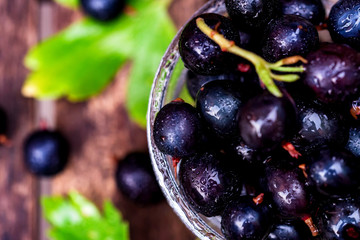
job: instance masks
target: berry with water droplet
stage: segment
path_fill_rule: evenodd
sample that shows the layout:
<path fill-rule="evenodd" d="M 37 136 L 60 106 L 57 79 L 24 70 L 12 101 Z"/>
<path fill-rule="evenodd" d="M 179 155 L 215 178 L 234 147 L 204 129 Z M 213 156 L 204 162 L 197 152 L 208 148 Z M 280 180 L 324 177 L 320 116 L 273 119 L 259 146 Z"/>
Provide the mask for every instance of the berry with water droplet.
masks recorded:
<path fill-rule="evenodd" d="M 357 51 L 345 45 L 337 44 L 325 44 L 317 50 L 310 53 L 307 57 L 308 62 L 305 66 L 305 71 L 303 75 L 303 81 L 315 94 L 319 100 L 325 103 L 333 103 L 342 104 L 358 93 L 360 89 L 360 56 Z"/>
<path fill-rule="evenodd" d="M 232 166 L 228 165 L 229 161 L 226 156 L 220 153 L 212 153 L 207 152 L 203 153 L 199 153 L 191 157 L 184 158 L 180 161 L 179 168 L 179 180 L 181 188 L 182 189 L 187 200 L 196 211 L 206 216 L 213 216 L 221 214 L 225 207 L 231 199 L 239 193 L 241 189 L 241 178 L 238 172 Z"/>
<path fill-rule="evenodd" d="M 360 0 L 340 0 L 332 7 L 329 14 L 328 25 L 328 29 L 332 38 L 334 42 L 347 44 L 359 51 L 360 49 L 360 26 L 359 22 L 360 14 Z"/>

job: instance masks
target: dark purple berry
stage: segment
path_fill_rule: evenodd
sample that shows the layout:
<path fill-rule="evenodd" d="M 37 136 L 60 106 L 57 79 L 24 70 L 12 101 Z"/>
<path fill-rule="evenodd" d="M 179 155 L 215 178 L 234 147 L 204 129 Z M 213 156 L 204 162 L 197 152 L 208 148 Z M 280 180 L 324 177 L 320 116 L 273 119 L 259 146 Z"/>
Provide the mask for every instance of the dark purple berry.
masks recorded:
<path fill-rule="evenodd" d="M 221 50 L 219 46 L 199 29 L 196 24 L 196 19 L 199 17 L 203 18 L 206 24 L 213 29 L 224 35 L 226 39 L 234 41 L 238 46 L 240 39 L 239 32 L 229 19 L 221 15 L 211 13 L 207 13 L 196 17 L 189 22 L 184 28 L 179 39 L 179 52 L 185 66 L 196 74 L 207 75 L 216 75 L 236 69 L 236 57 Z"/>
<path fill-rule="evenodd" d="M 252 31 L 255 29 L 261 29 L 265 27 L 270 21 L 272 19 L 278 16 L 279 10 L 279 5 L 277 0 L 225 0 L 226 9 L 230 17 L 240 29 L 244 29 Z"/>
<path fill-rule="evenodd" d="M 346 198 L 341 198 L 334 200 L 328 201 L 320 208 L 318 212 L 319 216 L 319 225 L 322 229 L 322 235 L 323 239 L 340 240 L 351 240 L 360 239 L 360 201 L 358 196 L 353 196 Z"/>
<path fill-rule="evenodd" d="M 201 143 L 202 137 L 202 125 L 199 114 L 193 106 L 180 100 L 178 101 L 174 101 L 167 104 L 162 108 L 160 110 L 155 118 L 153 135 L 155 144 L 162 152 L 175 157 L 185 157 L 194 154 L 198 149 Z"/>
<path fill-rule="evenodd" d="M 348 137 L 348 131 L 342 118 L 339 113 L 334 111 L 323 104 L 314 102 L 312 98 L 310 101 L 297 99 L 296 104 L 298 111 L 298 123 L 299 127 L 297 132 L 291 142 L 300 153 L 304 154 L 308 154 L 322 146 L 325 145 L 331 144 L 339 146 L 344 146 Z"/>
<path fill-rule="evenodd" d="M 99 21 L 109 21 L 114 19 L 118 17 L 121 13 L 125 6 L 125 0 L 80 0 L 81 5 L 84 12 L 91 17 Z"/>
<path fill-rule="evenodd" d="M 24 152 L 24 160 L 27 167 L 32 173 L 38 176 L 52 176 L 62 171 L 68 161 L 69 149 L 68 143 L 65 139 L 60 133 L 56 131 L 43 130 L 39 130 L 30 134 L 26 139 L 23 146 Z"/>
<path fill-rule="evenodd" d="M 203 87 L 206 83 L 214 81 L 224 80 L 233 81 L 243 81 L 242 77 L 240 75 L 233 73 L 224 74 L 218 75 L 200 75 L 196 74 L 189 70 L 186 73 L 186 85 L 188 90 L 190 94 L 193 99 L 196 99 L 196 96 L 201 87 Z"/>
<path fill-rule="evenodd" d="M 264 32 L 262 48 L 262 54 L 265 59 L 271 62 L 275 62 L 283 58 L 292 56 L 297 55 L 306 56 L 310 51 L 314 50 L 318 47 L 319 43 L 319 38 L 318 33 L 315 27 L 312 23 L 305 19 L 299 16 L 291 15 L 285 15 L 279 19 L 275 19 L 267 25 L 267 27 Z"/>
<path fill-rule="evenodd" d="M 360 56 L 357 51 L 345 45 L 337 44 L 325 44 L 317 50 L 310 53 L 307 57 L 308 63 L 304 65 L 306 69 L 303 75 L 303 81 L 315 94 L 319 100 L 325 103 L 335 103 L 340 104 L 347 100 L 359 92 L 360 80 Z"/>
<path fill-rule="evenodd" d="M 253 89 L 253 94 L 260 91 L 258 75 L 255 72 L 254 68 L 249 64 L 243 64 L 239 67 L 244 67 L 246 71 L 242 72 L 238 71 L 226 73 L 218 75 L 199 75 L 192 72 L 189 69 L 186 74 L 186 85 L 189 92 L 193 99 L 195 99 L 197 94 L 201 87 L 203 87 L 206 83 L 217 80 L 223 80 L 234 81 L 236 82 L 244 88 L 249 89 Z"/>
<path fill-rule="evenodd" d="M 268 93 L 264 93 L 249 100 L 240 111 L 240 118 L 239 123 L 241 136 L 246 144 L 250 147 L 256 149 L 261 149 L 269 151 L 280 145 L 286 138 L 292 134 L 295 128 L 296 112 L 294 107 L 290 100 L 286 97 L 278 98 Z"/>
<path fill-rule="evenodd" d="M 244 103 L 245 99 L 244 95 L 235 81 L 228 81 L 225 80 L 221 81 L 213 81 L 204 85 L 198 92 L 196 100 L 196 107 L 204 120 L 205 120 L 210 129 L 218 138 L 230 138 L 239 135 L 238 118 L 238 112 L 240 108 Z"/>
<path fill-rule="evenodd" d="M 150 158 L 148 154 L 134 152 L 136 153 L 131 153 L 118 163 L 115 176 L 116 183 L 118 188 L 124 196 L 138 204 L 145 205 L 154 204 L 159 202 L 164 199 L 160 188 L 158 184 L 154 173 L 152 167 Z"/>
<path fill-rule="evenodd" d="M 312 238 L 311 233 L 306 225 L 303 221 L 297 220 L 282 220 L 282 221 L 273 226 L 273 227 L 269 235 L 264 239 L 269 240 L 311 240 Z"/>
<path fill-rule="evenodd" d="M 268 166 L 266 170 L 267 182 L 268 190 L 273 196 L 273 200 L 277 209 L 278 209 L 283 216 L 288 217 L 298 217 L 302 218 L 308 214 L 310 205 L 309 197 L 306 191 L 305 178 L 302 172 L 299 168 L 277 163 L 277 166 Z M 272 159 L 272 161 L 283 162 L 285 163 L 291 161 L 289 157 L 286 159 Z"/>
<path fill-rule="evenodd" d="M 328 29 L 334 42 L 347 44 L 359 51 L 360 49 L 360 27 L 359 23 L 360 15 L 360 0 L 340 0 L 332 7 L 329 16 L 328 25 Z"/>
<path fill-rule="evenodd" d="M 228 204 L 222 215 L 221 224 L 221 229 L 227 240 L 257 239 L 262 239 L 266 235 L 270 228 L 272 224 L 272 214 L 271 209 L 267 203 L 263 202 L 257 205 L 250 196 L 243 196 L 238 199 Z"/>
<path fill-rule="evenodd" d="M 349 130 L 349 138 L 346 144 L 345 148 L 358 158 L 360 158 L 360 127 L 351 127 Z"/>
<path fill-rule="evenodd" d="M 323 148 L 314 153 L 309 156 L 311 163 L 307 167 L 307 173 L 311 182 L 316 188 L 321 193 L 332 197 L 350 194 L 354 192 L 359 188 L 360 182 L 360 159 L 357 158 L 349 152 L 331 147 L 332 148 Z"/>
<path fill-rule="evenodd" d="M 234 195 L 239 193 L 241 189 L 241 180 L 239 174 L 236 170 L 231 168 L 228 164 L 228 160 L 225 155 L 218 153 L 199 153 L 191 157 L 182 159 L 179 165 L 179 180 L 181 188 L 183 191 L 185 196 L 192 207 L 198 212 L 206 216 L 213 216 L 221 214 L 227 204 L 234 196 Z"/>
<path fill-rule="evenodd" d="M 325 10 L 321 0 L 280 0 L 282 11 L 283 14 L 292 15 L 297 15 L 302 17 L 310 21 L 313 25 L 318 25 L 324 22 L 325 18 Z"/>

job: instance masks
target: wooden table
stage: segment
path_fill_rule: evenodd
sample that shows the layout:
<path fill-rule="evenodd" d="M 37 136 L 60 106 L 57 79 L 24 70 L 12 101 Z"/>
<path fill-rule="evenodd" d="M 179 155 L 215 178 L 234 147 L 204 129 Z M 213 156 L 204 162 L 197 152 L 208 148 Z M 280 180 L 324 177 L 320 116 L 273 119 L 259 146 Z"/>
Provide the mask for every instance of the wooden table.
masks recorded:
<path fill-rule="evenodd" d="M 47 226 L 42 217 L 39 205 L 39 200 L 42 195 L 57 194 L 64 194 L 74 188 L 101 206 L 104 199 L 111 199 L 122 212 L 125 219 L 129 221 L 131 240 L 174 240 L 195 239 L 165 202 L 156 206 L 143 208 L 137 206 L 123 198 L 116 190 L 113 176 L 115 167 L 113 156 L 124 157 L 127 153 L 137 150 L 147 150 L 146 136 L 145 131 L 129 120 L 124 106 L 125 92 L 123 87 L 126 83 L 129 68 L 125 69 L 118 74 L 114 82 L 107 87 L 100 95 L 85 102 L 73 104 L 63 100 L 52 102 L 40 102 L 22 97 L 20 90 L 23 82 L 28 72 L 22 64 L 24 56 L 29 48 L 44 38 L 67 26 L 74 20 L 81 17 L 80 13 L 63 8 L 50 1 L 22 0 L 0 0 L 0 106 L 4 108 L 8 114 L 9 122 L 9 129 L 8 134 L 14 144 L 10 147 L 0 147 L 0 240 L 29 240 L 46 239 L 45 234 Z M 39 179 L 32 176 L 24 167 L 22 160 L 22 141 L 31 131 L 37 128 L 40 118 L 46 119 L 51 127 L 57 127 L 71 142 L 72 152 L 70 163 L 64 172 L 52 179 Z M 174 0 L 169 10 L 176 23 L 177 27 L 181 26 L 205 0 Z"/>

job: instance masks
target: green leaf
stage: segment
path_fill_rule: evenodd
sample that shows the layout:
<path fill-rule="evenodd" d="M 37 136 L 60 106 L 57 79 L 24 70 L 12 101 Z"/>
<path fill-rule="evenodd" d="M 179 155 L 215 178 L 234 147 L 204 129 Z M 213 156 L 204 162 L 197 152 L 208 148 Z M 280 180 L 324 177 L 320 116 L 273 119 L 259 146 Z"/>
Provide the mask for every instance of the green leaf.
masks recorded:
<path fill-rule="evenodd" d="M 149 96 L 153 80 L 162 57 L 175 34 L 175 29 L 171 22 L 166 10 L 167 8 L 167 2 L 163 1 L 162 5 L 154 2 L 147 10 L 143 12 L 142 20 L 137 23 L 133 29 L 134 31 L 137 47 L 132 56 L 133 60 L 133 66 L 130 76 L 127 97 L 127 108 L 130 115 L 133 119 L 137 121 L 140 125 L 145 127 L 146 123 L 146 115 Z M 153 19 L 150 21 L 145 21 L 145 19 Z"/>
<path fill-rule="evenodd" d="M 54 0 L 58 3 L 66 7 L 72 8 L 74 9 L 78 7 L 79 5 L 79 0 Z"/>
<path fill-rule="evenodd" d="M 152 82 L 161 59 L 171 40 L 175 34 L 176 30 L 167 12 L 169 0 L 134 0 L 130 2 L 135 12 L 129 15 L 123 14 L 118 20 L 108 23 L 100 23 L 87 18 L 74 24 L 65 30 L 41 43 L 30 50 L 25 59 L 25 64 L 31 71 L 22 88 L 23 95 L 40 99 L 53 99 L 65 97 L 72 101 L 81 101 L 95 95 L 105 88 L 119 69 L 127 61 L 132 61 L 132 67 L 128 85 L 127 108 L 131 117 L 142 126 L 145 126 L 146 118 L 147 104 Z"/>
<path fill-rule="evenodd" d="M 71 192 L 68 199 L 60 197 L 42 197 L 42 205 L 45 217 L 51 225 L 49 232 L 50 239 L 55 240 L 129 240 L 129 228 L 127 223 L 122 220 L 122 216 L 114 206 L 108 201 L 104 203 L 104 213 L 102 216 L 94 204 L 76 192 Z"/>

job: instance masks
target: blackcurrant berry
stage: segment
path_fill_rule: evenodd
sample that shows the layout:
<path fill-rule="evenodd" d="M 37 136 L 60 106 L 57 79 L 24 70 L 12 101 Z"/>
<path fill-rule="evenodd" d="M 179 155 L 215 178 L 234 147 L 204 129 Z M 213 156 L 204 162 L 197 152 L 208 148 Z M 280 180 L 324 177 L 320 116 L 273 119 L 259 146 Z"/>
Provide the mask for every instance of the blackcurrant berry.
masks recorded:
<path fill-rule="evenodd" d="M 109 21 L 114 19 L 118 17 L 121 13 L 125 5 L 125 0 L 80 0 L 80 2 L 84 12 L 91 17 L 99 21 Z"/>
<path fill-rule="evenodd" d="M 314 50 L 318 47 L 319 43 L 319 38 L 318 33 L 315 27 L 312 23 L 305 19 L 299 16 L 291 15 L 285 15 L 282 17 L 274 20 L 268 24 L 263 36 L 262 53 L 265 59 L 271 62 L 275 62 L 283 58 L 292 56 L 297 55 L 306 56 L 310 51 Z"/>
<path fill-rule="evenodd" d="M 360 182 L 360 161 L 352 154 L 344 150 L 335 149 L 335 148 L 324 147 L 310 155 L 311 163 L 307 167 L 307 173 L 311 182 L 319 192 L 328 196 L 336 196 L 347 195 L 354 192 L 359 188 Z"/>
<path fill-rule="evenodd" d="M 238 86 L 235 81 L 228 81 L 224 80 L 222 81 L 213 81 L 204 85 L 198 92 L 196 100 L 196 106 L 199 112 L 209 127 L 209 130 L 213 132 L 218 138 L 228 138 L 239 135 L 238 122 L 238 112 L 240 108 L 244 103 L 245 100 Z"/>
<path fill-rule="evenodd" d="M 46 130 L 40 130 L 32 133 L 27 137 L 24 143 L 23 150 L 24 148 L 24 160 L 27 167 L 33 174 L 40 176 L 52 176 L 58 173 L 63 170 L 68 160 L 69 151 L 69 147 L 68 143 L 65 139 L 59 132 Z"/>
<path fill-rule="evenodd" d="M 305 66 L 305 71 L 303 75 L 303 81 L 315 94 L 319 100 L 325 103 L 333 103 L 342 104 L 359 92 L 360 88 L 360 56 L 357 51 L 345 45 L 337 44 L 325 44 L 317 50 L 310 53 L 307 57 L 308 62 Z"/>
<path fill-rule="evenodd" d="M 328 25 L 328 29 L 334 42 L 347 44 L 359 51 L 360 49 L 360 27 L 359 22 L 360 14 L 359 10 L 360 6 L 360 0 L 340 0 L 332 7 L 329 16 Z"/>
<path fill-rule="evenodd" d="M 313 25 L 318 25 L 324 22 L 325 18 L 325 10 L 321 0 L 280 0 L 282 11 L 283 14 L 292 15 L 297 15 L 302 17 L 310 21 Z"/>
<path fill-rule="evenodd" d="M 191 157 L 184 158 L 180 161 L 179 178 L 180 186 L 183 191 L 185 196 L 192 207 L 198 212 L 206 216 L 213 216 L 221 214 L 227 204 L 234 196 L 240 192 L 241 188 L 241 177 L 237 171 L 231 168 L 228 160 L 224 154 L 206 152 L 204 153 L 199 153 Z"/>
<path fill-rule="evenodd" d="M 138 204 L 147 205 L 157 203 L 164 199 L 160 188 L 158 184 L 154 173 L 152 167 L 149 155 L 144 153 L 135 152 L 129 154 L 123 159 L 119 162 L 116 171 L 115 177 L 116 183 L 118 188 L 124 196 Z"/>
<path fill-rule="evenodd" d="M 257 204 L 253 201 L 252 197 L 247 196 L 243 196 L 232 202 L 230 202 L 224 211 L 222 215 L 221 224 L 221 229 L 227 240 L 255 239 L 262 239 L 266 235 L 270 228 L 272 224 L 272 215 L 270 206 L 264 202 Z"/>
<path fill-rule="evenodd" d="M 198 149 L 201 143 L 202 137 L 202 122 L 196 109 L 189 104 L 181 100 L 176 100 L 167 104 L 162 108 L 160 110 L 155 118 L 153 135 L 155 143 L 159 150 L 174 157 L 182 157 L 194 154 Z"/>
<path fill-rule="evenodd" d="M 266 151 L 272 150 L 281 144 L 286 138 L 292 134 L 295 128 L 296 115 L 296 111 L 290 100 L 286 97 L 278 98 L 266 92 L 249 100 L 242 108 L 239 113 L 240 115 L 239 123 L 240 133 L 246 145 L 255 149 L 262 149 Z"/>
<path fill-rule="evenodd" d="M 226 9 L 230 17 L 239 28 L 249 30 L 254 32 L 254 29 L 260 29 L 265 27 L 270 21 L 272 19 L 278 16 L 279 12 L 279 7 L 278 0 L 225 0 Z"/>
<path fill-rule="evenodd" d="M 192 19 L 184 28 L 179 39 L 179 52 L 185 66 L 196 74 L 207 75 L 215 75 L 234 70 L 236 67 L 236 57 L 221 50 L 221 48 L 212 40 L 203 33 L 196 25 L 196 19 L 200 17 L 204 19 L 205 23 L 213 29 L 215 29 L 222 34 L 229 40 L 234 41 L 238 46 L 240 39 L 239 32 L 229 19 L 221 15 L 210 13 L 206 13 Z"/>

